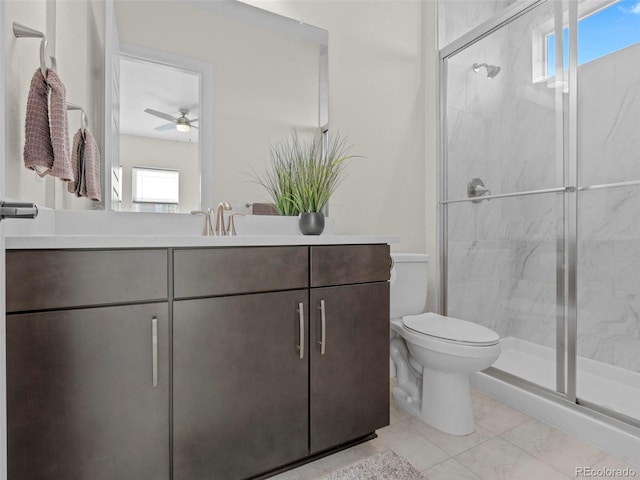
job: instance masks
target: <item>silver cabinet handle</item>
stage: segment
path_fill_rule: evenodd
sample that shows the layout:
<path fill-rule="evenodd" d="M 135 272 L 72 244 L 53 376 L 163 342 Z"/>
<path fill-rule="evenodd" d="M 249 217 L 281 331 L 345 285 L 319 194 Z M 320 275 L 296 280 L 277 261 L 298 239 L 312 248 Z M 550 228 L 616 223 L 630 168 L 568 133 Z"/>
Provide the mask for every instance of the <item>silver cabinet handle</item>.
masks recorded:
<path fill-rule="evenodd" d="M 298 306 L 299 320 L 299 331 L 300 329 L 299 338 L 299 345 L 296 347 L 299 351 L 299 358 L 302 359 L 304 358 L 304 304 L 299 302 Z"/>
<path fill-rule="evenodd" d="M 321 338 L 319 342 L 321 349 L 321 355 L 325 355 L 326 343 L 326 323 L 325 304 L 325 300 L 321 300 L 319 308 L 321 312 Z"/>
<path fill-rule="evenodd" d="M 158 325 L 157 317 L 153 316 L 152 319 L 152 380 L 153 388 L 156 388 L 158 385 Z"/>

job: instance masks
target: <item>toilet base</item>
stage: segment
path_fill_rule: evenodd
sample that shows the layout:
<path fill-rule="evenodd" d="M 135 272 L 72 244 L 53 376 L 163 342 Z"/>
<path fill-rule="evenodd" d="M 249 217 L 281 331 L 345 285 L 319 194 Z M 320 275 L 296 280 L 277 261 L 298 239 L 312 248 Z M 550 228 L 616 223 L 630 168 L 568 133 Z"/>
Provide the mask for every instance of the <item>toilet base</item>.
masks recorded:
<path fill-rule="evenodd" d="M 444 432 L 456 435 L 466 435 L 474 432 L 475 428 L 469 385 L 469 375 L 465 373 L 451 373 L 434 370 L 426 367 L 423 369 L 422 412 L 421 418 L 427 423 Z"/>
<path fill-rule="evenodd" d="M 417 402 L 415 396 L 400 384 L 393 388 L 393 398 L 406 412 L 418 418 L 427 424 L 445 433 L 456 435 L 466 435 L 474 432 L 475 426 L 470 394 L 468 374 L 445 373 L 424 367 L 422 378 L 422 398 Z"/>

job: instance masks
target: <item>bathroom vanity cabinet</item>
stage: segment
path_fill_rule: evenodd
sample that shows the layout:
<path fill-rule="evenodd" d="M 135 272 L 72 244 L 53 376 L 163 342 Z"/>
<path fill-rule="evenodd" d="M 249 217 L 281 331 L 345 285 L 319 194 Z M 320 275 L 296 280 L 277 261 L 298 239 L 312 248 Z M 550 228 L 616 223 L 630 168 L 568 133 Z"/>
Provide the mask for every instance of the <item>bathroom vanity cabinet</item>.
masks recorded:
<path fill-rule="evenodd" d="M 387 245 L 345 246 L 315 246 L 310 248 L 310 331 L 310 453 L 317 453 L 346 441 L 369 433 L 389 423 L 389 287 L 388 283 L 390 267 L 389 249 Z"/>
<path fill-rule="evenodd" d="M 162 250 L 93 252 L 33 251 L 7 252 L 7 420 L 8 480 L 90 479 L 101 480 L 169 479 L 169 305 L 167 299 L 167 252 Z"/>
<path fill-rule="evenodd" d="M 48 478 L 135 479 L 243 479 L 261 477 L 363 439 L 389 422 L 389 284 L 389 246 L 375 245 L 344 245 L 85 250 L 13 250 L 7 252 L 7 379 L 9 480 Z"/>
<path fill-rule="evenodd" d="M 307 311 L 308 299 L 308 247 L 279 247 L 175 250 L 174 353 L 173 371 L 174 385 L 174 479 L 237 479 L 248 478 L 307 455 L 308 421 L 308 361 L 304 346 L 308 333 Z"/>

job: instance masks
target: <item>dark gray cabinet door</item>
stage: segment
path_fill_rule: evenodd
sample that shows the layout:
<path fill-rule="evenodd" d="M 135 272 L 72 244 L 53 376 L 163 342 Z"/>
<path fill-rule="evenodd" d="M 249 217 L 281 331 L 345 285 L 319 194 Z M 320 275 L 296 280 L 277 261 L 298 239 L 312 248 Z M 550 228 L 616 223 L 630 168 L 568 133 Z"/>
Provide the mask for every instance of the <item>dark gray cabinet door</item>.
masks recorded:
<path fill-rule="evenodd" d="M 179 480 L 221 480 L 246 478 L 306 456 L 308 452 L 308 347 L 307 290 L 293 291 L 178 301 L 174 302 L 174 479 Z M 300 303 L 303 307 L 302 336 L 299 308 Z M 304 346 L 302 357 L 299 348 L 301 338 Z"/>
<path fill-rule="evenodd" d="M 7 412 L 8 434 L 8 480 L 90 479 L 95 480 L 164 480 L 169 478 L 169 354 L 168 303 L 97 308 L 7 315 Z M 154 322 L 157 326 L 157 386 L 154 388 L 154 351 L 153 344 Z"/>
<path fill-rule="evenodd" d="M 376 283 L 311 289 L 310 353 L 311 357 L 310 384 L 310 453 L 315 453 L 373 432 L 389 423 L 389 284 L 385 282 Z M 324 353 L 322 353 L 322 301 L 324 305 L 325 326 L 324 331 Z"/>

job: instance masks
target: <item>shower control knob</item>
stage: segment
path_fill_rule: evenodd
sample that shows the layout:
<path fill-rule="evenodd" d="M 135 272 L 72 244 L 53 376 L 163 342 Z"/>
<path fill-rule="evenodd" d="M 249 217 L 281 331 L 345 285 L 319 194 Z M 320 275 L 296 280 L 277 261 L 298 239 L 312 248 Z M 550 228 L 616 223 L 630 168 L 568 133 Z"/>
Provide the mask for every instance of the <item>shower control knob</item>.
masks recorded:
<path fill-rule="evenodd" d="M 491 195 L 491 191 L 487 188 L 482 180 L 478 178 L 473 178 L 468 184 L 467 188 L 467 192 L 468 198 L 473 198 L 486 196 Z M 478 203 L 482 201 L 482 198 L 478 198 L 477 200 L 473 200 L 474 203 Z"/>

